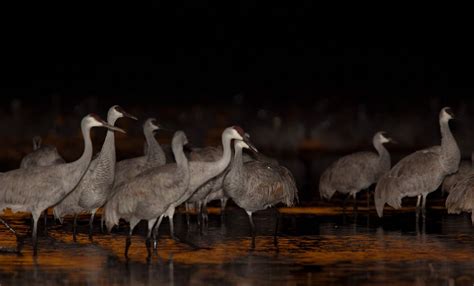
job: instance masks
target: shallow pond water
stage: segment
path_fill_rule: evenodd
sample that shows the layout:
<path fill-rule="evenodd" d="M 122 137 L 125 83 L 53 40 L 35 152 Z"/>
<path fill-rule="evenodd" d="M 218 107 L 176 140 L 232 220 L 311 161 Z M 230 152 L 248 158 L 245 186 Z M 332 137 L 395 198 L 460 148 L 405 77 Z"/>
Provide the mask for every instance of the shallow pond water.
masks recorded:
<path fill-rule="evenodd" d="M 377 218 L 373 209 L 368 213 L 366 208 L 360 207 L 356 215 L 350 210 L 343 216 L 340 207 L 322 206 L 315 207 L 281 208 L 282 217 L 279 231 L 278 248 L 273 244 L 275 213 L 271 210 L 257 213 L 254 218 L 257 229 L 256 249 L 251 251 L 247 216 L 241 209 L 230 206 L 222 223 L 217 209 L 211 209 L 209 225 L 200 233 L 193 219 L 188 232 L 183 213 L 175 216 L 176 232 L 185 243 L 176 242 L 169 237 L 167 220 L 162 224 L 157 254 L 147 261 L 144 239 L 146 225 L 142 223 L 137 227 L 133 237 L 128 261 L 123 256 L 127 227 L 124 223 L 110 234 L 102 234 L 97 221 L 93 241 L 89 240 L 87 233 L 87 216 L 81 217 L 77 242 L 72 241 L 71 220 L 66 220 L 64 225 L 50 225 L 47 236 L 40 235 L 38 257 L 32 257 L 31 239 L 27 236 L 21 255 L 6 252 L 11 248 L 16 248 L 16 237 L 1 224 L 0 229 L 0 246 L 4 252 L 0 254 L 0 285 L 25 285 L 40 284 L 57 285 L 76 284 L 99 285 L 262 285 L 432 285 L 474 285 L 474 231 L 468 215 L 449 215 L 440 207 L 432 206 L 424 223 L 416 225 L 414 208 L 407 207 L 399 211 L 387 211 L 383 221 Z M 29 215 L 14 215 L 8 214 L 2 216 L 22 234 L 29 234 Z"/>

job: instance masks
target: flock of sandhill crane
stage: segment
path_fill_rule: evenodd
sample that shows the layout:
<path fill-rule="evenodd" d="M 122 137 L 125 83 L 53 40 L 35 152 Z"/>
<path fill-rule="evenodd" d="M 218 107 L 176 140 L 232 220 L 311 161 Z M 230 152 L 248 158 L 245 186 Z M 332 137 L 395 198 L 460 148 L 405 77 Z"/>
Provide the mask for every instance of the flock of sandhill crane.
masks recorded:
<path fill-rule="evenodd" d="M 146 142 L 143 156 L 116 162 L 114 131 L 126 132 L 114 125 L 122 116 L 137 120 L 117 105 L 109 109 L 106 122 L 93 113 L 85 116 L 80 124 L 84 140 L 84 152 L 78 160 L 66 164 L 53 146 L 41 146 L 41 139 L 36 136 L 33 140 L 34 151 L 23 158 L 21 168 L 0 174 L 0 212 L 8 208 L 14 211 L 31 212 L 33 219 L 32 233 L 34 252 L 37 253 L 37 222 L 42 213 L 53 207 L 54 217 L 62 221 L 65 216 L 74 216 L 72 236 L 76 236 L 77 215 L 85 213 L 90 213 L 89 234 L 92 240 L 94 215 L 102 207 L 101 228 L 104 220 L 109 231 L 123 219 L 129 222 L 130 227 L 125 246 L 125 256 L 128 256 L 132 232 L 141 219 L 148 222 L 146 246 L 150 258 L 152 246 L 156 250 L 158 230 L 163 218 L 168 216 L 171 235 L 174 239 L 173 216 L 178 205 L 185 204 L 188 224 L 190 206 L 195 205 L 199 213 L 197 222 L 201 225 L 207 221 L 206 205 L 209 201 L 220 200 L 222 212 L 229 197 L 248 214 L 251 227 L 252 247 L 255 247 L 255 228 L 252 217 L 252 213 L 280 203 L 291 206 L 298 200 L 297 189 L 292 174 L 274 159 L 262 155 L 250 142 L 250 136 L 237 126 L 227 127 L 222 134 L 222 147 L 190 148 L 184 131 L 176 131 L 172 139 L 171 148 L 163 148 L 154 137 L 154 132 L 161 129 L 154 118 L 147 119 L 143 126 Z M 449 213 L 471 212 L 474 224 L 474 173 L 471 164 L 461 161 L 460 151 L 448 124 L 453 115 L 448 106 L 439 112 L 441 144 L 415 152 L 404 158 L 391 168 L 390 155 L 383 143 L 394 141 L 383 132 L 377 132 L 373 138 L 373 144 L 377 152 L 358 152 L 341 158 L 329 166 L 321 175 L 319 189 L 321 197 L 330 199 L 336 191 L 355 198 L 358 191 L 367 190 L 375 183 L 375 205 L 378 216 L 382 218 L 384 204 L 400 209 L 402 197 L 417 197 L 417 222 L 420 212 L 425 219 L 425 208 L 427 196 L 443 184 L 442 189 L 450 193 L 445 203 Z M 89 130 L 94 127 L 104 127 L 109 129 L 100 152 L 94 158 Z M 0 217 L 1 222 L 11 231 L 17 233 Z M 243 149 L 250 149 L 251 153 L 242 153 Z"/>
<path fill-rule="evenodd" d="M 391 168 L 390 155 L 383 145 L 387 142 L 394 141 L 383 132 L 376 133 L 373 138 L 373 144 L 377 152 L 358 152 L 341 158 L 335 162 L 321 175 L 319 189 L 322 197 L 329 199 L 336 191 L 355 198 L 357 193 L 362 190 L 367 190 L 372 184 L 376 184 L 374 197 L 376 210 L 379 217 L 383 216 L 384 205 L 387 204 L 395 209 L 400 209 L 402 198 L 407 197 L 417 197 L 416 213 L 418 222 L 419 212 L 425 219 L 425 207 L 428 194 L 435 191 L 442 185 L 442 190 L 449 193 L 446 202 L 447 213 L 459 213 L 463 211 L 472 213 L 472 220 L 474 224 L 474 172 L 470 162 L 460 162 L 461 157 L 459 148 L 449 126 L 449 121 L 454 117 L 450 107 L 444 107 L 439 114 L 439 122 L 441 133 L 441 144 L 417 151 L 405 157 Z"/>
<path fill-rule="evenodd" d="M 192 204 L 197 205 L 199 213 L 198 221 L 207 221 L 207 216 L 202 207 L 212 200 L 221 200 L 222 209 L 229 197 L 247 213 L 250 221 L 253 247 L 255 247 L 255 228 L 252 217 L 253 212 L 265 209 L 281 202 L 289 206 L 293 205 L 298 198 L 296 186 L 292 174 L 275 160 L 260 154 L 250 141 L 248 134 L 239 126 L 232 126 L 225 129 L 222 134 L 222 147 L 193 148 L 187 145 L 188 141 L 184 131 L 175 131 L 171 145 L 172 154 L 167 154 L 154 137 L 154 131 L 161 129 L 154 118 L 147 119 L 143 126 L 146 142 L 144 156 L 116 162 L 114 131 L 126 133 L 122 129 L 114 126 L 117 120 L 123 117 L 138 119 L 116 105 L 109 109 L 106 122 L 93 113 L 82 118 L 81 127 L 84 140 L 84 150 L 82 156 L 74 162 L 66 163 L 53 146 L 41 146 L 40 138 L 33 138 L 34 151 L 22 159 L 21 168 L 0 174 L 0 213 L 8 208 L 15 212 L 19 211 L 32 213 L 33 222 L 32 234 L 34 254 L 37 255 L 37 225 L 41 214 L 45 212 L 45 224 L 48 208 L 53 208 L 53 215 L 62 222 L 64 217 L 70 215 L 74 217 L 73 234 L 75 239 L 76 233 L 77 215 L 85 213 L 90 213 L 89 234 L 92 239 L 94 216 L 99 208 L 104 208 L 101 218 L 105 223 L 109 231 L 123 219 L 129 222 L 130 230 L 126 239 L 125 256 L 127 256 L 133 230 L 140 220 L 148 221 L 148 231 L 146 243 L 149 258 L 151 254 L 151 243 L 153 237 L 153 248 L 157 247 L 157 232 L 163 217 L 169 217 L 171 234 L 174 239 L 173 216 L 176 208 L 185 202 L 187 210 Z M 106 127 L 108 131 L 101 149 L 94 158 L 90 132 L 92 127 Z M 0 218 L 1 222 L 20 239 L 15 230 L 4 220 Z M 243 153 L 242 149 L 251 149 L 251 154 Z"/>

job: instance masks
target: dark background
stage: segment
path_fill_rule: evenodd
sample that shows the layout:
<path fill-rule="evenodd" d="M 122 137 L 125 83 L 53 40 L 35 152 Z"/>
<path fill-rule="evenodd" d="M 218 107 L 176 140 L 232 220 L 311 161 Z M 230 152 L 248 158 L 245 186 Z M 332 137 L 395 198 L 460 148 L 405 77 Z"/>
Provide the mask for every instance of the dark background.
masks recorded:
<path fill-rule="evenodd" d="M 74 52 L 68 49 L 59 56 L 62 46 L 43 53 L 45 38 L 31 40 L 12 53 L 4 53 L 1 66 L 0 93 L 0 129 L 2 136 L 0 159 L 3 171 L 17 167 L 22 156 L 31 151 L 31 136 L 41 135 L 45 143 L 55 145 L 68 161 L 76 158 L 82 150 L 79 122 L 84 115 L 94 112 L 105 118 L 109 107 L 117 103 L 140 118 L 139 124 L 125 119 L 117 124 L 129 130 L 129 135 L 116 138 L 118 159 L 140 155 L 143 149 L 141 122 L 152 115 L 168 128 L 185 130 L 192 142 L 198 146 L 219 144 L 220 133 L 228 125 L 241 124 L 261 151 L 284 161 L 295 173 L 301 172 L 301 185 L 314 189 L 320 171 L 333 159 L 322 159 L 326 153 L 336 157 L 359 149 L 370 149 L 372 135 L 379 130 L 384 130 L 401 143 L 391 149 L 406 152 L 439 143 L 437 116 L 440 109 L 447 105 L 452 107 L 458 120 L 451 125 L 465 158 L 470 155 L 474 140 L 470 133 L 473 110 L 473 58 L 468 39 L 454 34 L 429 36 L 415 33 L 395 39 L 389 30 L 374 31 L 369 41 L 355 35 L 333 39 L 324 38 L 321 34 L 334 24 L 329 22 L 324 26 L 314 24 L 311 3 L 303 2 L 293 9 L 273 8 L 264 11 L 273 18 L 256 26 L 250 18 L 261 15 L 259 11 L 250 6 L 233 9 L 233 13 L 243 17 L 229 24 L 222 24 L 217 18 L 228 17 L 218 9 L 206 7 L 176 8 L 166 11 L 159 5 L 161 13 L 176 16 L 172 22 L 157 16 L 156 28 L 145 34 L 146 44 L 127 34 L 105 47 L 95 39 L 109 35 L 99 28 L 93 39 L 79 38 Z M 101 147 L 103 131 L 94 131 L 96 150 Z M 173 133 L 161 132 L 157 138 L 164 143 L 168 143 Z M 61 36 L 69 39 L 75 36 L 72 32 Z"/>

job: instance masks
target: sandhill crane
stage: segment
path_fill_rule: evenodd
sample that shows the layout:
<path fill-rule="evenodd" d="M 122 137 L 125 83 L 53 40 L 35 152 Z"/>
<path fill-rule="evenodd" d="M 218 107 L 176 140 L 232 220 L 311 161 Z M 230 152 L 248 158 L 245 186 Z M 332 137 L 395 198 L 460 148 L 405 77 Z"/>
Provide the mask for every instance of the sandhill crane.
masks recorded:
<path fill-rule="evenodd" d="M 151 169 L 141 174 L 136 178 L 118 187 L 114 192 L 113 199 L 106 204 L 105 209 L 105 218 L 109 231 L 113 225 L 117 224 L 120 217 L 124 217 L 135 218 L 130 223 L 131 228 L 130 235 L 133 228 L 138 222 L 137 219 L 149 219 L 149 231 L 152 228 L 151 219 L 139 216 L 135 217 L 135 212 L 138 213 L 138 209 L 133 208 L 122 202 L 129 199 L 121 199 L 119 194 L 138 193 L 142 194 L 154 192 L 160 194 L 159 206 L 150 206 L 150 213 L 153 212 L 158 221 L 155 227 L 154 238 L 154 247 L 156 247 L 156 235 L 163 217 L 168 217 L 170 222 L 170 229 L 172 237 L 174 232 L 173 219 L 175 208 L 186 201 L 198 188 L 211 179 L 223 172 L 229 164 L 231 157 L 231 149 L 230 144 L 232 139 L 243 140 L 244 132 L 239 126 L 233 126 L 225 129 L 222 134 L 223 155 L 219 160 L 211 162 L 189 162 L 189 171 L 190 175 L 188 187 L 179 191 L 168 191 L 174 185 L 162 178 L 158 174 L 163 171 L 159 167 Z M 168 187 L 164 189 L 157 188 L 161 184 L 165 184 Z M 185 157 L 184 152 L 178 156 Z M 128 242 L 126 245 L 126 255 L 128 248 Z M 163 168 L 169 168 L 167 163 Z M 143 205 L 136 202 L 140 207 Z M 143 204 L 147 204 L 144 200 Z M 165 180 L 164 183 L 160 180 Z"/>
<path fill-rule="evenodd" d="M 148 118 L 143 125 L 143 129 L 148 148 L 147 155 L 134 158 L 123 160 L 116 163 L 114 187 L 118 186 L 145 171 L 152 168 L 166 164 L 166 157 L 160 145 L 154 137 L 153 132 L 161 128 L 156 122 L 156 118 Z"/>
<path fill-rule="evenodd" d="M 461 212 L 471 212 L 471 220 L 474 225 L 474 174 L 471 172 L 459 181 L 455 183 L 451 187 L 445 204 L 448 211 L 448 213 L 452 213 L 457 214 Z"/>
<path fill-rule="evenodd" d="M 223 179 L 226 173 L 227 172 L 222 172 L 221 174 L 208 181 L 203 185 L 190 197 L 186 203 L 187 217 L 187 222 L 189 227 L 189 217 L 188 215 L 191 203 L 198 209 L 198 224 L 200 224 L 200 219 L 204 222 L 208 222 L 207 209 L 207 202 L 218 199 L 221 203 L 221 221 L 224 215 L 224 211 L 228 198 L 224 193 L 222 189 Z M 217 160 L 218 157 L 222 156 L 223 151 L 222 146 L 218 147 L 209 147 L 202 148 L 194 148 L 189 155 L 190 161 L 210 161 Z M 274 159 L 257 152 L 252 152 L 252 156 L 246 153 L 243 153 L 243 162 L 246 162 L 256 160 L 273 164 L 278 165 L 278 161 Z M 247 133 L 244 134 L 244 141 L 250 142 L 250 135 Z"/>
<path fill-rule="evenodd" d="M 113 131 L 108 131 L 101 150 L 91 162 L 88 169 L 77 186 L 58 204 L 54 207 L 53 212 L 56 218 L 61 221 L 65 215 L 74 215 L 73 228 L 73 237 L 76 238 L 77 216 L 82 213 L 91 213 L 89 224 L 89 236 L 92 240 L 93 220 L 96 212 L 99 207 L 103 206 L 112 188 L 114 180 L 116 158 L 115 149 L 115 137 Z M 114 126 L 116 121 L 120 118 L 124 117 L 128 117 L 136 120 L 137 118 L 124 111 L 120 106 L 116 105 L 110 108 L 108 112 L 107 119 L 108 124 Z"/>
<path fill-rule="evenodd" d="M 214 178 L 222 174 L 229 165 L 231 158 L 231 142 L 233 139 L 240 140 L 246 140 L 245 133 L 241 127 L 237 126 L 233 126 L 225 129 L 223 132 L 221 137 L 223 150 L 222 155 L 218 160 L 210 162 L 200 161 L 190 161 L 190 171 L 191 175 L 190 180 L 190 184 L 186 192 L 182 195 L 180 199 L 173 203 L 173 208 L 170 208 L 170 212 L 164 215 L 169 217 L 171 234 L 175 239 L 173 232 L 173 221 L 174 209 L 189 199 L 191 195 L 195 192 L 202 186 Z M 159 220 L 155 229 L 155 238 L 157 234 L 161 220 Z M 156 240 L 154 244 L 156 245 Z"/>
<path fill-rule="evenodd" d="M 225 193 L 222 188 L 223 180 L 229 169 L 229 166 L 226 171 L 221 174 L 210 181 L 211 185 L 211 190 L 202 202 L 198 203 L 198 210 L 200 210 L 203 221 L 208 222 L 207 207 L 208 202 L 215 200 L 219 200 L 221 208 L 221 222 L 223 222 L 225 208 L 227 204 L 229 197 Z M 279 164 L 277 160 L 273 158 L 267 156 L 259 152 L 251 152 L 251 154 L 246 153 L 242 153 L 243 163 L 254 161 L 258 161 L 265 162 L 269 164 L 278 166 Z M 245 133 L 245 141 L 248 142 L 250 141 L 250 137 L 248 133 Z"/>
<path fill-rule="evenodd" d="M 173 137 L 172 142 L 172 147 L 176 162 L 151 169 L 122 184 L 115 189 L 113 194 L 105 205 L 104 209 L 106 225 L 110 231 L 113 226 L 117 224 L 121 217 L 130 222 L 130 229 L 126 240 L 125 255 L 128 258 L 128 252 L 131 242 L 131 237 L 133 230 L 139 221 L 143 219 L 148 220 L 148 231 L 146 244 L 149 256 L 151 255 L 150 246 L 152 229 L 158 217 L 162 218 L 162 214 L 167 212 L 172 202 L 179 198 L 179 195 L 185 192 L 189 185 L 189 170 L 188 161 L 183 151 L 183 145 L 187 144 L 187 138 L 183 131 L 177 131 Z"/>
<path fill-rule="evenodd" d="M 383 144 L 392 141 L 384 132 L 377 132 L 373 137 L 373 145 L 377 152 L 358 152 L 342 157 L 330 165 L 321 175 L 319 186 L 319 190 L 321 197 L 329 200 L 336 191 L 354 197 L 354 203 L 356 203 L 356 194 L 360 191 L 367 189 L 379 180 L 383 174 L 390 170 L 391 162 L 390 154 L 385 148 Z M 354 208 L 356 208 L 356 204 L 354 204 Z"/>
<path fill-rule="evenodd" d="M 417 197 L 417 218 L 419 213 L 420 201 L 422 197 L 422 214 L 424 219 L 425 213 L 426 198 L 428 194 L 436 190 L 441 184 L 445 176 L 454 173 L 458 170 L 460 159 L 460 152 L 457 143 L 450 130 L 449 124 L 449 120 L 454 117 L 449 107 L 444 107 L 439 114 L 439 121 L 441 133 L 441 145 L 435 146 L 412 153 L 397 163 L 389 172 L 385 173 L 376 185 L 375 196 L 375 204 L 378 216 L 382 217 L 385 203 L 396 209 L 401 208 L 401 201 L 403 197 Z"/>
<path fill-rule="evenodd" d="M 288 206 L 292 206 L 297 197 L 297 189 L 292 175 L 285 167 L 260 161 L 250 161 L 244 164 L 242 156 L 242 148 L 247 148 L 252 146 L 246 143 L 236 142 L 234 144 L 235 154 L 230 169 L 224 177 L 223 187 L 225 194 L 229 196 L 237 205 L 245 210 L 249 218 L 251 227 L 252 243 L 252 248 L 255 248 L 255 226 L 252 218 L 252 214 L 257 211 L 262 210 L 282 202 Z M 276 226 L 275 231 L 275 245 L 276 243 Z M 277 219 L 277 227 L 278 225 L 278 217 Z"/>
<path fill-rule="evenodd" d="M 22 160 L 20 164 L 20 168 L 26 168 L 40 166 L 46 166 L 65 163 L 65 161 L 60 155 L 55 147 L 50 145 L 41 145 L 42 139 L 38 136 L 33 137 L 33 151 L 22 158 Z"/>
<path fill-rule="evenodd" d="M 466 177 L 472 172 L 474 171 L 474 151 L 471 155 L 471 160 L 462 160 L 460 163 L 459 168 L 457 172 L 447 176 L 445 178 L 442 185 L 442 193 L 447 192 L 449 193 L 451 188 L 458 182 L 459 182 Z"/>
<path fill-rule="evenodd" d="M 186 209 L 187 223 L 189 228 L 189 214 L 190 206 L 193 205 L 198 212 L 198 217 L 197 222 L 201 227 L 201 221 L 204 219 L 203 214 L 203 207 L 206 207 L 206 204 L 203 204 L 205 199 L 210 192 L 216 191 L 222 187 L 222 181 L 223 173 L 211 179 L 198 188 L 185 203 Z M 223 151 L 221 147 L 215 147 L 209 146 L 204 148 L 195 148 L 190 152 L 189 157 L 190 161 L 212 162 L 217 160 L 222 157 Z"/>
<path fill-rule="evenodd" d="M 20 164 L 20 168 L 29 168 L 39 166 L 47 166 L 59 164 L 64 164 L 65 161 L 58 152 L 56 147 L 49 145 L 42 145 L 42 140 L 40 136 L 34 136 L 32 140 L 33 144 L 33 152 L 30 153 L 23 157 Z M 47 210 L 43 213 L 44 219 L 44 228 L 46 232 L 47 218 Z"/>
<path fill-rule="evenodd" d="M 9 208 L 15 212 L 20 211 L 27 212 L 31 212 L 33 219 L 33 229 L 32 233 L 34 252 L 36 256 L 37 250 L 37 222 L 41 213 L 48 208 L 56 204 L 74 189 L 88 168 L 92 155 L 92 146 L 90 134 L 91 127 L 105 127 L 109 129 L 124 132 L 122 129 L 112 126 L 107 123 L 94 114 L 90 114 L 82 119 L 81 128 L 84 139 L 84 151 L 81 157 L 74 162 L 56 165 L 35 167 L 24 169 L 18 169 L 0 174 L 0 211 Z"/>

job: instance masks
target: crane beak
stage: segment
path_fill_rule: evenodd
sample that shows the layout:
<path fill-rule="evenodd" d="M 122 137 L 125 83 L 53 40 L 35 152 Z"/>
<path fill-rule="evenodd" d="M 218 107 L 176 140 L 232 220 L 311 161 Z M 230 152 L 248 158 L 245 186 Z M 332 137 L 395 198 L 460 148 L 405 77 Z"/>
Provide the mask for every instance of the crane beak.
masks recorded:
<path fill-rule="evenodd" d="M 398 144 L 398 141 L 397 141 L 392 138 L 388 138 L 390 143 L 397 144 Z"/>
<path fill-rule="evenodd" d="M 122 110 L 122 114 L 126 117 L 130 118 L 134 120 L 138 120 L 138 119 L 137 117 L 130 114 L 130 113 L 123 111 Z"/>
<path fill-rule="evenodd" d="M 102 121 L 103 126 L 109 129 L 109 130 L 116 131 L 126 134 L 126 131 L 118 127 L 113 126 L 104 121 Z"/>
<path fill-rule="evenodd" d="M 174 133 L 176 131 L 172 129 L 164 126 L 162 124 L 158 124 L 155 126 L 159 127 L 155 130 L 159 130 L 158 129 L 163 131 L 172 132 Z"/>
<path fill-rule="evenodd" d="M 250 150 L 251 150 L 256 153 L 258 153 L 258 149 L 250 142 L 249 137 L 245 136 L 243 141 L 249 146 Z"/>

